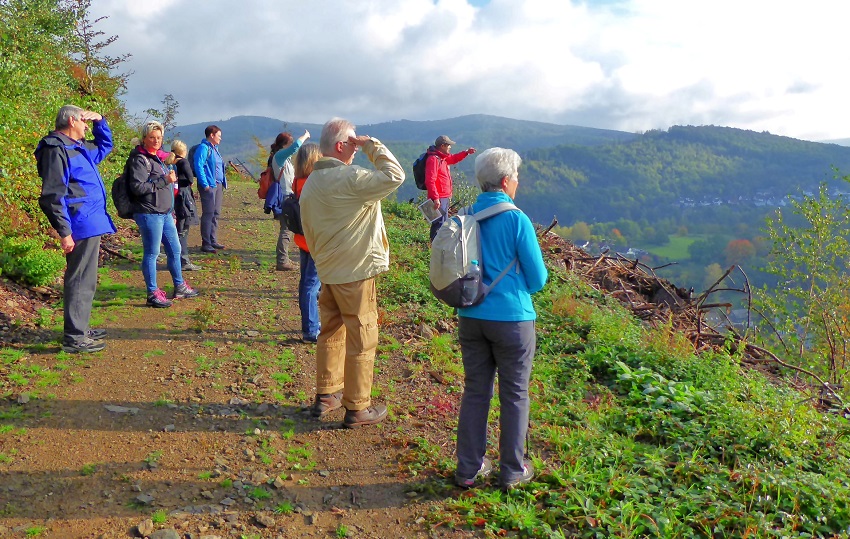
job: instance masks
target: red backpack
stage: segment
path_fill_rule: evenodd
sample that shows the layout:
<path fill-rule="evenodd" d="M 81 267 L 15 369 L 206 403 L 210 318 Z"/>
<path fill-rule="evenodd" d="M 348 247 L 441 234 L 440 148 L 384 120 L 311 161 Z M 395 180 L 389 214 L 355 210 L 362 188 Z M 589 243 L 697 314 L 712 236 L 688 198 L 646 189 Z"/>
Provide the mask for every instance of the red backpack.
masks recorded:
<path fill-rule="evenodd" d="M 257 194 L 259 198 L 265 200 L 266 196 L 272 181 L 279 182 L 283 171 L 283 167 L 281 167 L 280 173 L 276 179 L 274 178 L 272 166 L 268 166 L 260 175 L 259 184 Z"/>

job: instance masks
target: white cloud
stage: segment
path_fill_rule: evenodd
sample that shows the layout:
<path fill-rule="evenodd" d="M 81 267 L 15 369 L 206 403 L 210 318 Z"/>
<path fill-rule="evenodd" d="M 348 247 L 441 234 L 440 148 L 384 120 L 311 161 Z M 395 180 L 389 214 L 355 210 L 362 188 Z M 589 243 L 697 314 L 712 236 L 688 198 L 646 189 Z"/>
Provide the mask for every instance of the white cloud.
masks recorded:
<path fill-rule="evenodd" d="M 405 118 L 423 120 L 479 113 L 631 131 L 681 124 L 727 125 L 810 139 L 850 137 L 850 113 L 844 105 L 849 51 L 844 42 L 843 16 L 849 9 L 840 0 L 813 0 L 809 2 L 750 0 L 627 0 L 602 2 L 562 0 L 436 0 L 273 2 L 269 0 L 225 1 L 160 0 L 141 4 L 124 0 L 99 0 L 92 6 L 92 16 L 109 15 L 99 28 L 120 37 L 109 54 L 132 52 L 128 107 L 136 112 L 157 105 L 168 92 L 180 102 L 180 124 L 221 119 L 244 113 L 296 121 L 322 122 L 333 115 L 345 116 L 360 124 Z"/>

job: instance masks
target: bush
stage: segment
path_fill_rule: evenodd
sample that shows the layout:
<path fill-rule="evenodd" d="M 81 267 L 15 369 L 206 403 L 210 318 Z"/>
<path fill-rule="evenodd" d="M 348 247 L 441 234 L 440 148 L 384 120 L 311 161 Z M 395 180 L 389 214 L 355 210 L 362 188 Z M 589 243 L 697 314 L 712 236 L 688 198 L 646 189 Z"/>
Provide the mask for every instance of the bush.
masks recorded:
<path fill-rule="evenodd" d="M 12 279 L 29 285 L 40 286 L 53 284 L 65 266 L 65 259 L 62 253 L 56 250 L 44 250 L 44 239 L 32 238 L 8 237 L 0 237 L 0 272 Z"/>

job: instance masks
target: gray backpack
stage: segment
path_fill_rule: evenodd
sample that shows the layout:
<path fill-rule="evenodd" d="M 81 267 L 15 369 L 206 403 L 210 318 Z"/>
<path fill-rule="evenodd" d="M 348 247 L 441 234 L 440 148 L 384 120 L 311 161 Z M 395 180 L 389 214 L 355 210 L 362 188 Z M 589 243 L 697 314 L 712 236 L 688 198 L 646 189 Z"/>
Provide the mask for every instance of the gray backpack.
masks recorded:
<path fill-rule="evenodd" d="M 516 258 L 499 274 L 489 286 L 481 281 L 481 272 L 470 274 L 469 269 L 471 261 L 481 261 L 480 231 L 479 222 L 504 212 L 518 209 L 514 204 L 503 201 L 473 215 L 471 207 L 464 208 L 455 216 L 446 220 L 437 233 L 432 243 L 429 275 L 431 292 L 440 300 L 452 307 L 469 307 L 481 303 L 496 285 L 517 262 Z"/>

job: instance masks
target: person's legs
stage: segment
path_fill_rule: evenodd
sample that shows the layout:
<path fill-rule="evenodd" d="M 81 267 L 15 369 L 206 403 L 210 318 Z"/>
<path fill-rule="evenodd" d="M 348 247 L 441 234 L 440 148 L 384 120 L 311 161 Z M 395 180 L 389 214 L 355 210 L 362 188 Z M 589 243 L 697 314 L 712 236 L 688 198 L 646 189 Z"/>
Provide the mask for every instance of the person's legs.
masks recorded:
<path fill-rule="evenodd" d="M 484 327 L 486 338 L 491 342 L 499 379 L 500 426 L 501 430 L 499 443 L 500 459 L 500 482 L 505 485 L 515 482 L 523 476 L 524 443 L 528 427 L 529 409 L 528 389 L 536 345 L 535 323 L 531 321 L 524 322 L 487 322 Z"/>
<path fill-rule="evenodd" d="M 371 394 L 374 360 L 378 338 L 376 287 L 374 277 L 350 283 L 331 285 L 345 329 L 345 357 L 343 397 L 342 401 L 345 408 L 350 411 L 365 410 L 371 406 Z"/>
<path fill-rule="evenodd" d="M 199 192 L 201 202 L 202 212 L 200 223 L 200 230 L 202 242 L 202 249 L 213 249 L 211 232 L 213 227 L 213 223 L 215 216 L 215 205 L 216 201 L 215 188 L 209 189 L 200 189 Z"/>
<path fill-rule="evenodd" d="M 485 335 L 482 326 L 486 321 L 470 318 L 460 317 L 458 331 L 464 369 L 464 391 L 461 402 L 457 432 L 457 462 L 456 477 L 460 479 L 473 479 L 480 468 L 486 451 L 487 429 L 487 420 L 492 397 L 496 367 L 491 344 Z"/>
<path fill-rule="evenodd" d="M 439 229 L 447 218 L 448 214 L 448 207 L 450 199 L 448 198 L 440 198 L 440 206 L 439 210 L 442 216 L 431 223 L 430 234 L 430 240 L 433 241 Z"/>
<path fill-rule="evenodd" d="M 210 237 L 213 248 L 222 248 L 218 240 L 217 232 L 218 228 L 218 220 L 221 213 L 224 189 L 222 184 L 217 184 L 213 191 L 214 195 L 214 210 L 211 222 Z"/>
<path fill-rule="evenodd" d="M 73 250 L 66 256 L 67 264 L 64 280 L 64 343 L 69 344 L 78 343 L 86 339 L 88 330 L 93 300 L 97 285 L 97 272 L 100 242 L 100 235 L 77 241 Z"/>
<path fill-rule="evenodd" d="M 319 319 L 318 304 L 317 300 L 320 287 L 318 276 L 314 262 L 309 252 L 299 249 L 300 257 L 299 304 L 301 314 L 302 324 L 302 335 L 306 338 L 312 338 L 317 336 L 320 328 L 319 323 Z"/>
<path fill-rule="evenodd" d="M 138 226 L 142 240 L 143 246 L 143 252 L 141 268 L 145 282 L 148 296 L 157 290 L 156 260 L 159 253 L 160 244 L 162 240 L 162 235 L 165 214 L 154 214 L 138 213 L 134 215 L 134 219 Z"/>
<path fill-rule="evenodd" d="M 291 268 L 292 266 L 289 253 L 289 247 L 292 240 L 292 234 L 286 227 L 285 220 L 280 217 L 276 219 L 279 224 L 279 232 L 276 250 L 276 265 L 278 269 L 286 268 L 287 267 Z"/>
<path fill-rule="evenodd" d="M 188 219 L 183 218 L 183 219 L 178 218 L 176 224 L 176 228 L 181 250 L 180 255 L 180 259 L 181 267 L 186 266 L 191 264 L 188 252 L 188 236 L 190 225 L 188 225 Z"/>
<path fill-rule="evenodd" d="M 331 394 L 342 390 L 344 386 L 346 329 L 334 294 L 335 285 L 325 285 L 319 297 L 321 328 L 317 341 L 316 357 L 317 369 L 317 394 Z"/>
<path fill-rule="evenodd" d="M 173 283 L 176 289 L 183 281 L 180 258 L 181 250 L 180 242 L 175 224 L 173 218 L 170 214 L 165 214 L 163 221 L 163 229 L 162 236 L 166 251 L 168 269 L 172 277 Z"/>

